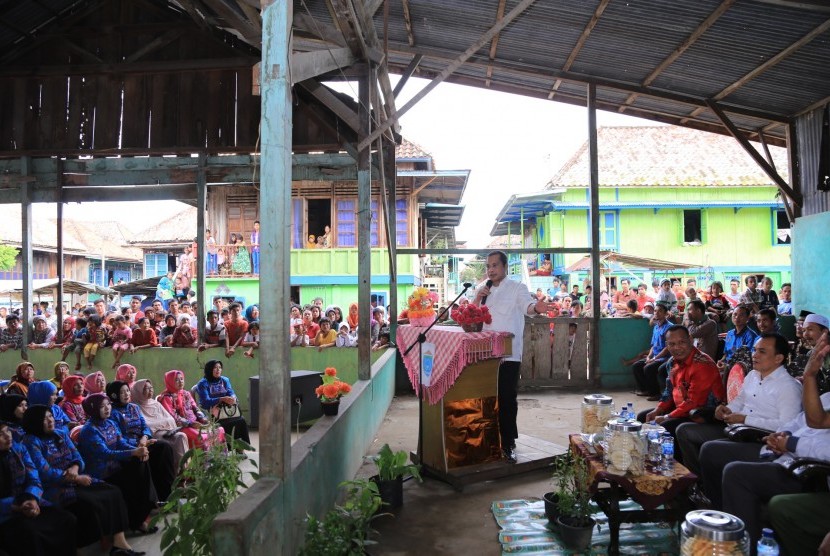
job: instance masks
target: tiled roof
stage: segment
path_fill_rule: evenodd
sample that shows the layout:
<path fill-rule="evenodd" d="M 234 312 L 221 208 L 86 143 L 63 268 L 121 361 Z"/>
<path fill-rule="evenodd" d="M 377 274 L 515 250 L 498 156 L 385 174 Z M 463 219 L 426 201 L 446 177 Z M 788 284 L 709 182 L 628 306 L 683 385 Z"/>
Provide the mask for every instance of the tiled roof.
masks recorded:
<path fill-rule="evenodd" d="M 637 186 L 776 186 L 772 181 L 737 142 L 734 138 L 675 126 L 621 126 L 598 128 L 598 158 L 600 187 Z M 546 189 L 561 187 L 587 187 L 589 182 L 589 163 L 587 140 L 572 157 L 546 185 Z M 787 153 L 784 148 L 772 146 L 770 151 L 778 173 L 787 181 L 788 177 Z M 764 152 L 760 144 L 752 143 L 760 153 Z"/>
<path fill-rule="evenodd" d="M 94 255 L 104 252 L 105 257 L 134 261 L 143 261 L 143 253 L 141 249 L 127 246 L 128 242 L 133 240 L 133 234 L 118 221 L 83 221 L 64 219 L 64 231 L 65 237 L 71 235 L 85 245 L 87 253 Z M 53 226 L 57 226 L 57 219 L 48 220 Z"/>
<path fill-rule="evenodd" d="M 13 208 L 11 207 L 4 211 L 4 216 L 0 220 L 0 243 L 21 247 L 22 227 L 22 217 L 18 205 Z M 44 221 L 34 218 L 32 224 L 32 245 L 34 250 L 42 249 L 52 251 L 57 250 L 57 231 L 55 222 L 51 220 Z M 88 252 L 86 245 L 77 238 L 65 221 L 63 244 L 65 252 L 84 253 Z"/>
<path fill-rule="evenodd" d="M 432 155 L 419 145 L 406 139 L 403 139 L 401 144 L 396 147 L 396 159 L 400 160 L 403 159 L 432 159 Z"/>
<path fill-rule="evenodd" d="M 197 208 L 189 206 L 167 219 L 152 225 L 143 231 L 136 233 L 134 237 L 129 243 L 142 245 L 152 243 L 162 243 L 166 244 L 177 243 L 191 243 L 197 234 Z"/>

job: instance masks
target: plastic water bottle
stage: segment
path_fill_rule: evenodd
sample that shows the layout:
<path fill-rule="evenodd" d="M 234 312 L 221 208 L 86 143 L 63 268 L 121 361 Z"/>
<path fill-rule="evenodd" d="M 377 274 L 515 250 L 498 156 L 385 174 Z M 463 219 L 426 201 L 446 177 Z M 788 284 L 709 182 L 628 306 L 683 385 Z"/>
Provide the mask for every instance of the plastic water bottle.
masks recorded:
<path fill-rule="evenodd" d="M 648 460 L 655 468 L 660 465 L 662 456 L 662 447 L 659 430 L 654 429 L 650 429 L 647 436 L 648 446 Z"/>
<path fill-rule="evenodd" d="M 762 536 L 757 543 L 757 556 L 779 556 L 779 546 L 774 536 L 773 530 L 765 527 L 762 531 Z"/>
<path fill-rule="evenodd" d="M 636 419 L 637 416 L 634 410 L 634 406 L 633 402 L 628 402 L 627 405 L 627 418 L 632 420 Z"/>
<path fill-rule="evenodd" d="M 667 432 L 662 434 L 661 445 L 662 456 L 661 469 L 664 475 L 670 476 L 673 472 L 674 460 L 674 439 L 670 433 Z"/>

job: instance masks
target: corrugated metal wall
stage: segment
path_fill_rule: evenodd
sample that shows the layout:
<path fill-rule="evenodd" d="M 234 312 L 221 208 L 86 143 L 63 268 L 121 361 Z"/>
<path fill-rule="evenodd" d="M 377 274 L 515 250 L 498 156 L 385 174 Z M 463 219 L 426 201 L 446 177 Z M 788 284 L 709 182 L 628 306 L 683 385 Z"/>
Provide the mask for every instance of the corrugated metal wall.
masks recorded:
<path fill-rule="evenodd" d="M 796 118 L 796 129 L 798 145 L 798 158 L 804 203 L 802 210 L 802 216 L 806 216 L 830 211 L 830 192 L 817 190 L 821 143 L 823 115 L 829 106 L 825 106 Z"/>

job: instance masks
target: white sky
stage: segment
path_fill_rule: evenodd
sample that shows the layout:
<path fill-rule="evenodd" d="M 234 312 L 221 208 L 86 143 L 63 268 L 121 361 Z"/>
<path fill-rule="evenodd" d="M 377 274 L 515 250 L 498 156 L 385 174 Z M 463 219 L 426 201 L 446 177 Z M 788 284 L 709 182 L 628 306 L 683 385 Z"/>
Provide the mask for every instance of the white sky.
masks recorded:
<path fill-rule="evenodd" d="M 462 203 L 467 207 L 455 237 L 467 241 L 469 247 L 484 247 L 490 240 L 489 233 L 499 211 L 512 194 L 541 191 L 549 179 L 587 138 L 587 111 L 581 107 L 442 82 L 401 118 L 402 135 L 432 153 L 438 170 L 470 169 L 471 173 Z M 119 220 L 135 232 L 144 229 L 154 220 L 160 221 L 181 210 L 184 206 L 176 201 L 132 202 L 128 209 L 123 203 L 90 203 L 65 205 L 64 213 L 67 218 L 99 220 Z M 598 125 L 656 125 L 651 122 L 614 113 L 598 111 Z M 426 84 L 426 80 L 412 78 L 398 97 L 397 105 L 402 106 Z M 55 205 L 35 205 L 35 216 L 55 217 Z M 341 83 L 332 86 L 356 97 L 356 85 Z"/>

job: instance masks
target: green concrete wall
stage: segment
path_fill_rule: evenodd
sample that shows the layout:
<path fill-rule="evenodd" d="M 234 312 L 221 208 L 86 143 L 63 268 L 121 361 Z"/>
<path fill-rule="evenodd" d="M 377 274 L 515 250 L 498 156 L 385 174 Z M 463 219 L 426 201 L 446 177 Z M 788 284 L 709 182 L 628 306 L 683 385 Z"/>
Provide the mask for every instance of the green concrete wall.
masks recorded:
<path fill-rule="evenodd" d="M 249 377 L 259 374 L 259 360 L 243 357 L 242 352 L 238 352 L 229 359 L 225 357 L 223 349 L 213 348 L 201 353 L 189 348 L 150 348 L 123 357 L 123 362 L 136 366 L 139 378 L 152 379 L 157 393 L 163 391 L 163 374 L 172 369 L 184 371 L 186 379 L 186 387 L 190 388 L 203 377 L 203 369 L 206 362 L 212 359 L 219 359 L 223 365 L 223 374 L 230 379 L 246 417 L 249 417 L 250 401 L 250 386 Z M 319 352 L 316 348 L 291 348 L 291 370 L 308 370 L 321 371 L 330 366 L 337 368 L 339 378 L 352 384 L 357 381 L 357 348 L 330 348 Z M 35 367 L 37 380 L 51 379 L 54 363 L 59 360 L 60 354 L 59 350 L 29 350 L 29 359 Z M 0 354 L 0 377 L 10 378 L 20 360 L 20 352 L 8 351 Z M 111 368 L 113 358 L 111 349 L 101 350 L 96 358 L 94 368 L 103 371 L 108 381 L 114 380 L 115 370 Z M 384 352 L 371 352 L 372 362 L 376 361 Z M 70 369 L 74 369 L 74 359 L 71 359 Z M 84 364 L 82 372 L 89 372 Z"/>
<path fill-rule="evenodd" d="M 621 359 L 631 359 L 640 352 L 649 348 L 652 330 L 647 321 L 643 319 L 601 318 L 600 323 L 600 342 L 599 377 L 602 388 L 634 387 L 634 381 L 630 366 L 623 366 Z"/>
<path fill-rule="evenodd" d="M 230 505 L 227 511 L 214 521 L 214 553 L 218 556 L 245 554 L 250 555 L 296 554 L 303 541 L 306 514 L 321 516 L 336 502 L 339 483 L 353 478 L 382 423 L 394 395 L 396 353 L 389 349 L 373 364 L 371 381 L 356 381 L 351 394 L 343 398 L 338 416 L 322 418 L 298 440 L 291 447 L 291 473 L 284 482 L 272 479 L 262 479 Z"/>

